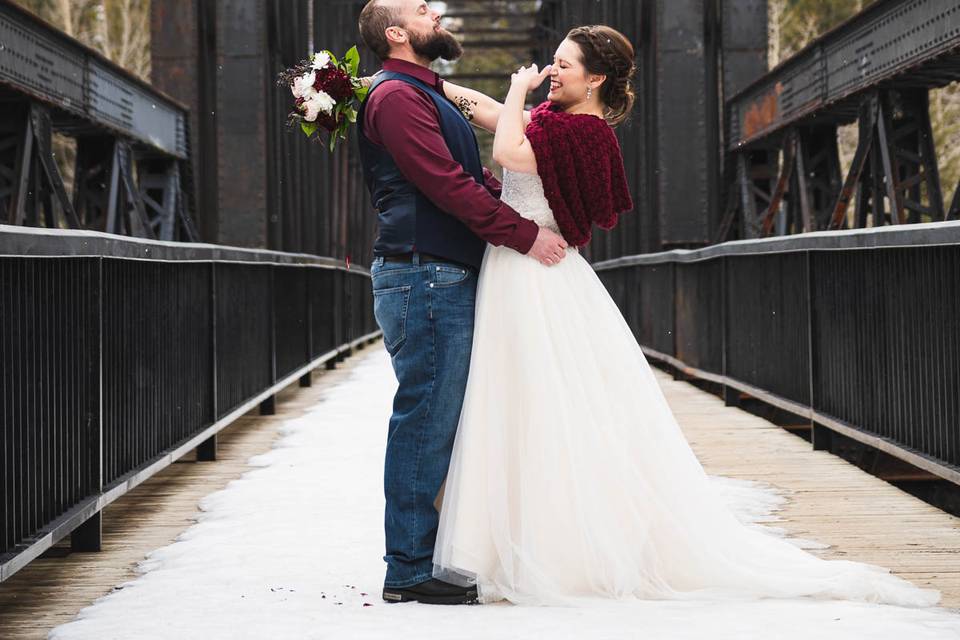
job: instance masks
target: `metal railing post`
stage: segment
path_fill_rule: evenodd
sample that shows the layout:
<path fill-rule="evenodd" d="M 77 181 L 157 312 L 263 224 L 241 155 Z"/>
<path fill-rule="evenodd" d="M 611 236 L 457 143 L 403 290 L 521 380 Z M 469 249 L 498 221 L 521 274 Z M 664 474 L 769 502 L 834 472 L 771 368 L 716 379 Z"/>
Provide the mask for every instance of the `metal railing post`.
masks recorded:
<path fill-rule="evenodd" d="M 94 467 L 83 470 L 85 474 L 95 473 L 95 494 L 103 493 L 104 467 L 103 424 L 104 407 L 103 402 L 103 355 L 104 317 L 103 307 L 104 285 L 103 256 L 97 260 L 94 290 L 96 297 L 93 305 L 96 317 L 93 325 L 96 329 L 96 334 L 90 342 L 92 348 L 84 354 L 88 361 L 88 368 L 92 377 L 95 381 L 95 397 L 92 403 L 96 411 L 95 415 L 88 415 L 86 422 L 87 451 L 88 464 Z M 70 533 L 70 541 L 72 552 L 91 552 L 100 551 L 102 547 L 102 522 L 101 513 L 99 510 Z M 91 430 L 95 430 L 95 437 L 91 437 Z"/>
<path fill-rule="evenodd" d="M 210 319 L 211 341 L 211 380 L 212 422 L 216 422 L 219 416 L 217 393 L 218 378 L 217 371 L 218 367 L 217 354 L 217 331 L 218 323 L 216 263 L 211 261 L 210 268 Z M 196 461 L 215 461 L 217 456 L 217 434 L 215 433 L 196 448 Z"/>
<path fill-rule="evenodd" d="M 270 310 L 270 360 L 269 364 L 270 372 L 270 381 L 271 385 L 277 381 L 277 360 L 276 311 L 276 276 L 277 270 L 276 266 L 269 266 L 270 275 L 269 282 L 268 302 Z M 260 402 L 259 409 L 260 415 L 274 415 L 276 411 L 275 400 L 275 394 L 272 394 Z"/>

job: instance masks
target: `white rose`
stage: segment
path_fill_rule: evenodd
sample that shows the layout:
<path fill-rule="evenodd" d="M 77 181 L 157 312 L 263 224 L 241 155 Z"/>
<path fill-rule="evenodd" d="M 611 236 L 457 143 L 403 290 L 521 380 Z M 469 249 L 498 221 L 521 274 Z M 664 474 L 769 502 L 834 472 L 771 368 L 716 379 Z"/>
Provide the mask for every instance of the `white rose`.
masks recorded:
<path fill-rule="evenodd" d="M 330 55 L 325 52 L 321 52 L 313 54 L 312 68 L 317 70 L 322 69 L 328 65 L 331 61 Z"/>
<path fill-rule="evenodd" d="M 316 92 L 316 90 L 314 95 L 303 104 L 306 109 L 305 121 L 314 122 L 321 111 L 330 116 L 336 103 L 329 94 L 322 91 Z"/>
<path fill-rule="evenodd" d="M 316 73 L 312 71 L 294 80 L 294 84 L 291 88 L 293 94 L 295 98 L 303 98 L 308 101 L 316 92 L 313 86 L 316 79 Z"/>

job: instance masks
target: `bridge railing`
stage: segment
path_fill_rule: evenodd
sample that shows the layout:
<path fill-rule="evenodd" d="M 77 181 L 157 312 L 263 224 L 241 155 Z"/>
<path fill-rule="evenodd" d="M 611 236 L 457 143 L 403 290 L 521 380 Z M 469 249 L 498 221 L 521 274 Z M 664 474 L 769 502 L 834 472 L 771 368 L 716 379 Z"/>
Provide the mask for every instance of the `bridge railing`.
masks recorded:
<path fill-rule="evenodd" d="M 960 223 L 950 222 L 829 232 L 730 242 L 692 251 L 681 250 L 628 257 L 595 264 L 595 268 L 623 312 L 648 357 L 665 362 L 687 375 L 723 385 L 726 402 L 735 404 L 742 392 L 811 420 L 814 448 L 829 448 L 833 432 L 867 444 L 953 482 L 960 481 Z"/>
<path fill-rule="evenodd" d="M 272 414 L 274 393 L 296 380 L 308 386 L 312 368 L 330 366 L 377 336 L 368 271 L 336 260 L 307 255 L 209 245 L 140 240 L 87 231 L 62 231 L 0 225 L 0 526 L 0 582 L 68 534 L 75 550 L 99 550 L 101 509 L 194 448 L 200 461 L 215 458 L 217 432 L 254 407 Z"/>

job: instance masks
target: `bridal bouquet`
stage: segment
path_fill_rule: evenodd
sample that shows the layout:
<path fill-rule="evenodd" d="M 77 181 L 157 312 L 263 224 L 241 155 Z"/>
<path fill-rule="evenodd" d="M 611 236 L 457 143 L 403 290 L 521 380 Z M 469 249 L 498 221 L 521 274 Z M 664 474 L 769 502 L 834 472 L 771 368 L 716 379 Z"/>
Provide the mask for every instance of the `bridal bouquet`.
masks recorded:
<path fill-rule="evenodd" d="M 353 46 L 339 62 L 332 52 L 326 50 L 312 54 L 310 58 L 279 74 L 278 85 L 289 87 L 295 99 L 295 107 L 288 117 L 288 125 L 293 126 L 297 123 L 308 138 L 321 142 L 321 130 L 328 133 L 330 152 L 334 150 L 338 139 L 346 139 L 348 126 L 356 122 L 358 105 L 365 99 L 368 90 L 357 77 L 360 59 L 357 47 Z"/>

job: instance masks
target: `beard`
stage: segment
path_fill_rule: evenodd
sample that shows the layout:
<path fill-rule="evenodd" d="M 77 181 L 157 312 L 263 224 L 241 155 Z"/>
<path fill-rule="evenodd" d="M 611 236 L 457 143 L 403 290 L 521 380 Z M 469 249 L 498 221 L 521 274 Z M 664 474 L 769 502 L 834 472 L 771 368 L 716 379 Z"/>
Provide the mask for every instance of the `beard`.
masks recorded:
<path fill-rule="evenodd" d="M 462 45 L 449 31 L 442 29 L 427 35 L 409 34 L 411 46 L 416 54 L 432 62 L 439 58 L 449 61 L 453 61 L 460 58 L 463 52 Z"/>

